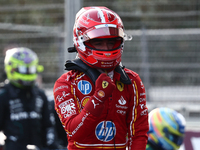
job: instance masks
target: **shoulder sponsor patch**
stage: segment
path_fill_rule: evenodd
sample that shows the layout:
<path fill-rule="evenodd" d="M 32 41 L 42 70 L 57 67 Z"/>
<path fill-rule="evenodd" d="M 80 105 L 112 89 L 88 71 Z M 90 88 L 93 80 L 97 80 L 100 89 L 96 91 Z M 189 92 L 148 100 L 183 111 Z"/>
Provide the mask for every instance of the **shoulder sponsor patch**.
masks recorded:
<path fill-rule="evenodd" d="M 116 81 L 117 88 L 121 93 L 124 89 L 124 84 L 120 81 Z"/>
<path fill-rule="evenodd" d="M 55 92 L 61 89 L 68 88 L 69 88 L 68 85 L 63 85 L 58 87 L 53 91 Z"/>
<path fill-rule="evenodd" d="M 78 82 L 78 88 L 81 93 L 85 95 L 89 94 L 92 90 L 92 86 L 91 83 L 85 80 L 82 80 Z"/>

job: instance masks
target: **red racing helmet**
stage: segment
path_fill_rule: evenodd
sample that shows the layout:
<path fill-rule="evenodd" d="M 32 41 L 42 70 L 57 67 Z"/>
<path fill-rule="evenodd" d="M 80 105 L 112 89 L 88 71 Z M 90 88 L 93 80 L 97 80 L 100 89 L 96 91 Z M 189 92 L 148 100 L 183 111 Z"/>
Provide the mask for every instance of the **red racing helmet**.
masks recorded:
<path fill-rule="evenodd" d="M 83 7 L 76 15 L 76 16 L 73 33 L 74 38 L 73 39 L 75 47 L 81 60 L 91 67 L 96 68 L 108 70 L 113 69 L 117 66 L 118 66 L 121 61 L 121 57 L 123 52 L 124 43 L 126 36 L 124 32 L 124 28 L 123 23 L 120 17 L 113 11 L 105 7 Z M 116 42 L 112 49 L 106 50 L 97 49 L 90 44 L 89 43 L 90 40 L 97 39 L 111 39 L 111 38 L 116 40 Z"/>

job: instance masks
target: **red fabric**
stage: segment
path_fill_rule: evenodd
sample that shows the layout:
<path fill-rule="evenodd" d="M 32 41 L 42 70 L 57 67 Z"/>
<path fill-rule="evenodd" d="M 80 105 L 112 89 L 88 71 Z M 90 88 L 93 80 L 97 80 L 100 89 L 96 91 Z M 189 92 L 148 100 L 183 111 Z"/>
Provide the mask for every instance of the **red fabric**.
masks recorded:
<path fill-rule="evenodd" d="M 101 114 L 104 108 L 104 101 L 109 98 L 112 94 L 113 90 L 115 89 L 115 85 L 109 76 L 108 76 L 104 73 L 102 73 L 98 78 L 95 83 L 95 90 L 94 95 L 90 97 L 89 101 L 87 103 L 84 108 L 92 114 L 97 117 L 99 117 Z"/>
<path fill-rule="evenodd" d="M 95 91 L 94 96 L 99 99 L 99 100 L 103 102 L 111 96 L 115 88 L 115 85 L 109 76 L 108 76 L 104 73 L 102 73 L 98 78 L 95 83 Z"/>
<path fill-rule="evenodd" d="M 68 150 L 77 149 L 101 149 L 121 149 L 125 150 L 127 145 L 130 150 L 145 150 L 146 148 L 148 127 L 148 110 L 146 106 L 146 99 L 145 88 L 139 76 L 131 70 L 125 69 L 132 82 L 130 85 L 126 85 L 117 80 L 120 76 L 116 71 L 114 74 L 113 83 L 115 83 L 116 88 L 111 88 L 105 91 L 106 99 L 99 98 L 105 103 L 99 103 L 102 108 L 97 106 L 94 112 L 88 108 L 95 108 L 92 102 L 93 99 L 97 102 L 100 101 L 93 98 L 97 90 L 101 84 L 103 80 L 107 80 L 107 78 L 104 74 L 101 80 L 96 81 L 100 84 L 95 86 L 88 77 L 84 73 L 76 71 L 70 71 L 64 74 L 55 82 L 54 89 L 55 108 L 67 133 L 68 139 Z M 88 107 L 89 104 L 94 107 Z M 110 80 L 108 84 L 112 83 Z"/>

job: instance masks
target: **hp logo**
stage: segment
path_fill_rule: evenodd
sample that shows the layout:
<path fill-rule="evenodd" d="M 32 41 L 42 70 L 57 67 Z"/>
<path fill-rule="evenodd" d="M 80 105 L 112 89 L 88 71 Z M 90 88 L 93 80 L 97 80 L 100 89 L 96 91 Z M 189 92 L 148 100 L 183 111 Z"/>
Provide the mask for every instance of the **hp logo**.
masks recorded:
<path fill-rule="evenodd" d="M 114 123 L 110 121 L 103 121 L 99 123 L 96 128 L 95 133 L 95 134 L 98 140 L 99 139 L 101 141 L 107 142 L 112 140 L 114 137 L 116 133 L 116 128 Z"/>
<path fill-rule="evenodd" d="M 85 95 L 90 93 L 92 89 L 92 86 L 91 85 L 88 81 L 82 80 L 78 82 L 78 88 L 81 93 Z"/>

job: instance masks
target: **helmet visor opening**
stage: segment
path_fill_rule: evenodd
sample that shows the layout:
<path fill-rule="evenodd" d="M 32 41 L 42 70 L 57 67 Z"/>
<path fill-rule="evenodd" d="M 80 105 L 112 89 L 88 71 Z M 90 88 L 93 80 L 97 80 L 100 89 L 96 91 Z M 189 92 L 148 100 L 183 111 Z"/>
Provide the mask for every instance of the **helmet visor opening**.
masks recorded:
<path fill-rule="evenodd" d="M 109 51 L 118 49 L 122 46 L 123 40 L 121 37 L 116 37 L 118 38 L 97 38 L 90 40 L 86 42 L 83 43 L 87 46 L 85 47 L 87 47 L 91 49 L 103 51 Z"/>
<path fill-rule="evenodd" d="M 37 69 L 36 66 L 28 66 L 30 67 L 24 66 L 18 66 L 15 71 L 22 74 L 36 74 L 37 73 Z"/>
<path fill-rule="evenodd" d="M 83 41 L 87 41 L 95 38 L 106 37 L 119 37 L 124 38 L 124 33 L 122 29 L 121 28 L 117 29 L 119 28 L 109 27 L 103 27 L 99 28 L 91 29 L 85 32 L 85 34 L 83 34 Z"/>

